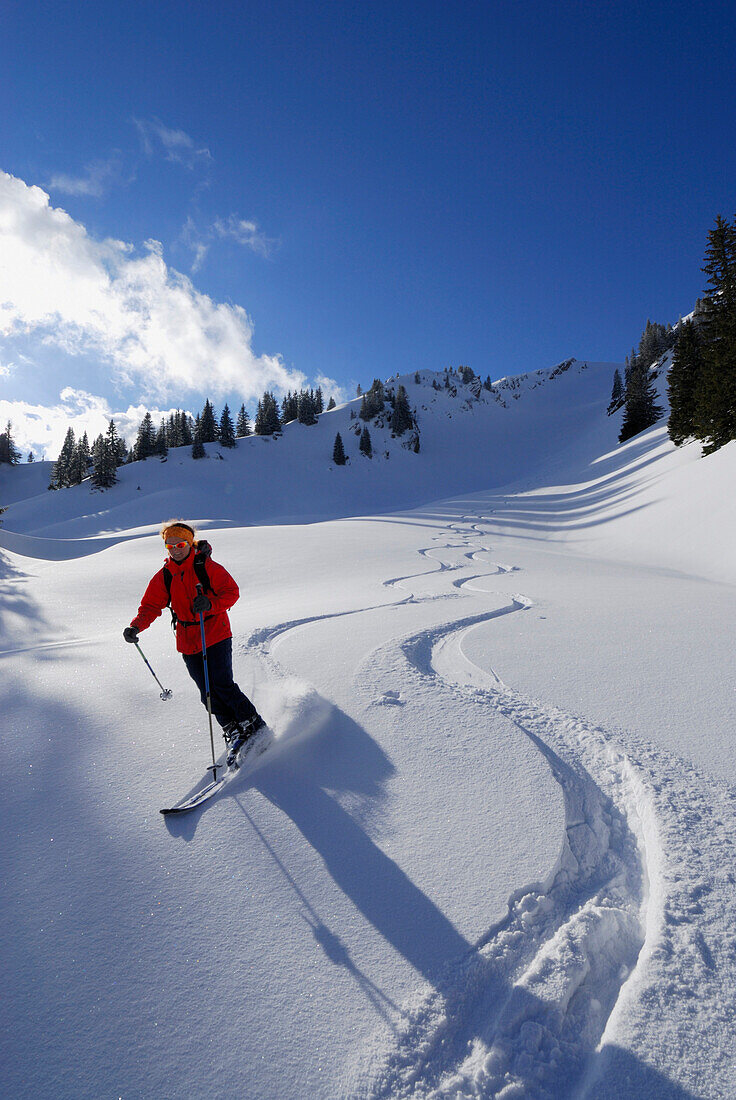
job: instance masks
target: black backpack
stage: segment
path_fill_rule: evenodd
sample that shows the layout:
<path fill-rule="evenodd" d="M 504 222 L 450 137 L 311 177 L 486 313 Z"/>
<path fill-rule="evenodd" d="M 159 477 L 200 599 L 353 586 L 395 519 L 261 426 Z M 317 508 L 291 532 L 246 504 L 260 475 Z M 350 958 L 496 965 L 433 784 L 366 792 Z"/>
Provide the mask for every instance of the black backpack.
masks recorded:
<path fill-rule="evenodd" d="M 211 554 L 211 548 L 208 542 L 202 540 L 198 544 L 193 563 L 195 573 L 199 582 L 202 586 L 203 592 L 213 591 L 206 568 L 206 560 Z M 196 625 L 196 621 L 179 620 L 171 605 L 171 594 L 172 574 L 165 564 L 163 570 L 163 577 L 168 597 L 166 606 L 170 609 L 172 624 L 172 630 L 176 630 L 177 623 L 181 622 L 184 626 Z M 205 615 L 205 621 L 212 616 Z"/>

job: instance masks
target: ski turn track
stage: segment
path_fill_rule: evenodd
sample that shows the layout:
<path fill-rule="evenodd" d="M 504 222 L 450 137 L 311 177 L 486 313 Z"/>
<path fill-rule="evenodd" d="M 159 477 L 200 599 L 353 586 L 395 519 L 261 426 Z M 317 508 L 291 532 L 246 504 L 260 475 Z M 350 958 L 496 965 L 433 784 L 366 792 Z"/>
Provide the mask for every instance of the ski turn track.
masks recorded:
<path fill-rule="evenodd" d="M 400 675 L 408 693 L 422 685 L 438 697 L 448 691 L 473 706 L 486 707 L 510 720 L 546 759 L 564 797 L 565 826 L 559 859 L 546 881 L 521 888 L 509 898 L 507 916 L 486 931 L 470 953 L 432 985 L 423 985 L 393 1020 L 388 1048 L 381 1039 L 349 1095 L 364 1100 L 410 1097 L 437 1100 L 544 1098 L 733 1097 L 733 1044 L 723 1037 L 733 1033 L 736 960 L 736 921 L 732 837 L 736 836 L 736 791 L 672 754 L 617 730 L 615 735 L 553 707 L 542 707 L 505 684 L 492 669 L 481 669 L 466 656 L 462 645 L 469 632 L 497 617 L 527 611 L 533 602 L 519 592 L 507 606 L 450 620 L 379 647 L 355 673 L 355 686 L 364 694 L 369 683 L 373 702 L 400 704 L 402 693 L 385 687 Z M 417 552 L 435 568 L 384 581 L 384 587 L 409 592 L 404 598 L 378 607 L 499 594 L 481 583 L 518 569 L 492 560 L 480 516 L 449 525 L 449 537 Z M 368 607 L 282 623 L 254 633 L 249 640 L 274 675 L 285 675 L 270 648 L 287 633 L 330 618 L 361 615 Z M 711 1046 L 707 1086 L 702 1082 L 702 1049 Z M 488 571 L 449 579 L 472 565 Z M 462 562 L 438 560 L 461 552 Z M 707 1003 L 698 1000 L 698 989 L 707 991 Z"/>
<path fill-rule="evenodd" d="M 362 1100 L 385 1098 L 510 1098 L 731 1096 L 733 1044 L 724 1041 L 724 1027 L 733 1033 L 736 944 L 732 931 L 735 915 L 733 857 L 736 792 L 668 752 L 626 737 L 626 750 L 607 731 L 554 708 L 540 707 L 467 658 L 462 644 L 469 631 L 493 618 L 527 610 L 533 602 L 518 593 L 507 607 L 449 622 L 405 638 L 400 647 L 409 673 L 504 715 L 543 753 L 564 795 L 565 829 L 561 854 L 547 881 L 521 888 L 509 899 L 507 916 L 487 932 L 468 956 L 404 1008 L 392 1049 L 377 1056 L 353 1093 Z M 483 594 L 478 580 L 515 569 L 488 561 L 488 572 L 452 582 L 457 596 L 464 588 Z M 395 641 L 370 656 L 373 668 L 390 666 L 397 650 Z M 697 1052 L 704 1044 L 714 1049 L 705 1088 Z M 703 1012 L 695 991 L 708 985 L 709 1007 Z M 404 589 L 414 578 L 405 577 L 385 583 Z M 486 546 L 465 555 L 477 565 Z M 477 522 L 466 535 L 481 535 Z M 432 550 L 456 550 L 456 542 Z"/>

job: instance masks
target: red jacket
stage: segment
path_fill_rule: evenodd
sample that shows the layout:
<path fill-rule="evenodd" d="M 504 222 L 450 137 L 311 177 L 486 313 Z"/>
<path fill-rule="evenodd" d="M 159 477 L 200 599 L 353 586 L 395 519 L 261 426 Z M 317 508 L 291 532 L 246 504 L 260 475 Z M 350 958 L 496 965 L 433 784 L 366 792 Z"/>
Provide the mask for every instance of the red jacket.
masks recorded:
<path fill-rule="evenodd" d="M 196 587 L 199 582 L 194 569 L 195 550 L 191 550 L 183 562 L 177 564 L 169 557 L 165 564 L 171 575 L 171 606 L 178 619 L 176 634 L 177 651 L 186 654 L 200 653 L 202 649 L 200 619 L 193 612 L 192 603 L 196 595 Z M 205 593 L 213 605 L 205 615 L 205 637 L 207 648 L 232 636 L 227 610 L 239 599 L 239 587 L 224 567 L 207 557 L 205 568 L 212 588 Z M 160 615 L 168 603 L 168 594 L 162 569 L 149 582 L 136 616 L 130 624 L 140 631 L 144 630 Z"/>

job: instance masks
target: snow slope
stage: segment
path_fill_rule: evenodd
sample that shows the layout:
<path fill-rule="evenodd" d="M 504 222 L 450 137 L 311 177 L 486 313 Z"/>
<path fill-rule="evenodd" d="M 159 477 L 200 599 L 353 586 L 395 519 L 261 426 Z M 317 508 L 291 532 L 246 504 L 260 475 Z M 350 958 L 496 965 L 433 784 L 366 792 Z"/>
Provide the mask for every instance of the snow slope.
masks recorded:
<path fill-rule="evenodd" d="M 401 445 L 409 439 L 393 439 L 387 425 L 370 424 L 374 455 L 371 460 L 359 454 L 359 434 L 364 422 L 357 418 L 360 398 L 321 415 L 316 426 L 288 424 L 281 437 L 247 437 L 230 451 L 208 444 L 209 460 L 192 461 L 189 447 L 172 450 L 166 460 L 151 459 L 119 469 L 120 483 L 107 492 L 94 491 L 89 483 L 58 493 L 46 492 L 48 472 L 39 493 L 13 504 L 4 517 L 6 529 L 60 539 L 158 527 L 163 514 L 187 514 L 202 521 L 246 524 L 305 522 L 421 505 L 433 497 L 503 485 L 580 446 L 579 427 L 609 397 L 614 364 L 588 365 L 571 360 L 568 368 L 555 376 L 555 370 L 534 372 L 519 379 L 500 381 L 492 394 L 482 389 L 478 398 L 455 377 L 453 391 L 433 390 L 430 382 L 444 379 L 444 375 L 424 371 L 417 385 L 412 374 L 402 377 L 420 426 L 421 456 L 409 452 Z M 11 483 L 24 467 L 0 472 L 0 505 L 15 497 Z M 351 465 L 339 469 L 331 462 L 335 435 L 339 430 Z"/>
<path fill-rule="evenodd" d="M 734 1047 L 734 701 L 727 661 L 736 594 L 730 560 L 733 446 L 702 461 L 694 448 L 672 449 L 658 427 L 617 448 L 618 417 L 606 417 L 612 370 L 577 364 L 507 382 L 481 403 L 431 389 L 431 375 L 409 394 L 419 413 L 422 453 L 414 456 L 385 435 L 389 458 L 361 459 L 351 435 L 352 466 L 339 470 L 328 463 L 336 425 L 351 429 L 346 406 L 275 441 L 243 440 L 235 454 L 194 464 L 184 456 L 126 467 L 121 485 L 102 495 L 78 489 L 15 500 L 0 526 L 0 660 L 5 762 L 2 780 L 4 919 L 0 934 L 4 977 L 1 1089 L 6 1096 L 122 1097 L 728 1097 L 736 1094 Z M 119 636 L 162 557 L 154 526 L 177 510 L 205 521 L 214 551 L 241 583 L 242 599 L 233 611 L 236 674 L 276 731 L 276 748 L 200 813 L 165 823 L 157 809 L 190 787 L 208 761 L 206 722 L 162 619 L 141 639 L 173 700 L 163 704 L 147 669 Z"/>

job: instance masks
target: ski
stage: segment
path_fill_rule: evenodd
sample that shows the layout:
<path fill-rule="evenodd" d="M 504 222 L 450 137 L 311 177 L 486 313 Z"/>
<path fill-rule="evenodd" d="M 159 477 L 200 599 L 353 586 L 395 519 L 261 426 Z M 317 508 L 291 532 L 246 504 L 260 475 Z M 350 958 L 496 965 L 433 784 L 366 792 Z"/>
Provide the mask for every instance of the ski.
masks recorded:
<path fill-rule="evenodd" d="M 185 813 L 201 806 L 226 786 L 231 779 L 242 771 L 249 763 L 253 763 L 270 747 L 274 740 L 272 732 L 268 727 L 263 727 L 240 751 L 239 757 L 228 768 L 223 764 L 224 773 L 218 778 L 210 781 L 196 792 L 172 806 L 161 809 L 160 813 L 166 816 L 171 815 Z"/>
<path fill-rule="evenodd" d="M 217 779 L 208 783 L 194 795 L 187 798 L 174 806 L 161 809 L 160 813 L 164 815 L 170 815 L 187 812 L 203 804 L 217 792 L 225 786 L 232 773 L 227 769 L 224 775 Z"/>

